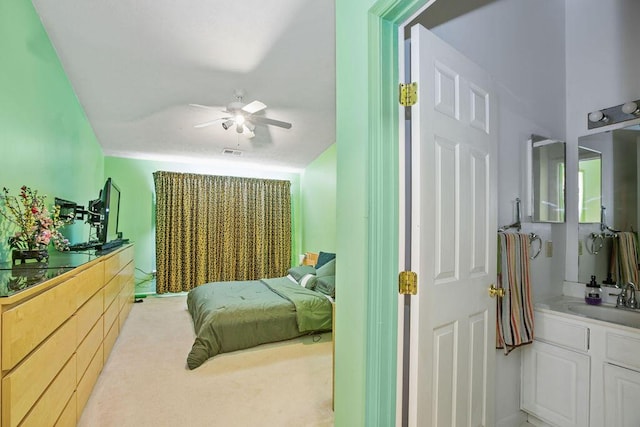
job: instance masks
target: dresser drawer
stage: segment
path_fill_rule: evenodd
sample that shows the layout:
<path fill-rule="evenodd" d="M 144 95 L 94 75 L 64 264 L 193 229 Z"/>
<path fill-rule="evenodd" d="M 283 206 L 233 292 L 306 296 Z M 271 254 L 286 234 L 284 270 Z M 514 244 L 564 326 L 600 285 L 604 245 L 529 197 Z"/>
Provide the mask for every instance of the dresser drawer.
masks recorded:
<path fill-rule="evenodd" d="M 607 360 L 614 364 L 619 365 L 640 371 L 640 339 L 634 336 L 625 335 L 610 331 L 606 331 L 606 356 Z"/>
<path fill-rule="evenodd" d="M 77 304 L 76 308 L 80 308 L 88 300 L 99 290 L 104 286 L 104 262 L 100 262 L 75 276 L 78 282 L 76 297 Z"/>
<path fill-rule="evenodd" d="M 535 313 L 535 329 L 534 334 L 536 339 L 571 349 L 586 352 L 589 345 L 589 328 L 585 326 L 570 321 L 564 318 L 537 311 Z"/>
<path fill-rule="evenodd" d="M 62 413 L 56 422 L 54 426 L 57 427 L 76 427 L 77 416 L 76 403 L 77 400 L 75 390 L 72 395 Z"/>
<path fill-rule="evenodd" d="M 105 260 L 105 279 L 107 282 L 117 275 L 134 257 L 133 246 L 127 248 L 122 250 Z"/>
<path fill-rule="evenodd" d="M 17 425 L 23 418 L 67 362 L 75 351 L 75 345 L 69 345 L 75 342 L 76 336 L 76 324 L 75 317 L 72 317 L 28 357 L 16 368 L 2 379 L 2 423 L 4 427 Z"/>
<path fill-rule="evenodd" d="M 119 322 L 115 321 L 111 326 L 109 330 L 105 332 L 104 341 L 104 362 L 106 362 L 117 339 L 119 334 Z"/>
<path fill-rule="evenodd" d="M 24 419 L 19 427 L 40 427 L 50 425 L 52 421 L 58 418 L 64 411 L 69 399 L 74 393 L 76 385 L 76 358 L 74 355 L 68 362 L 33 408 Z"/>
<path fill-rule="evenodd" d="M 2 370 L 9 370 L 13 367 L 70 317 L 76 311 L 76 295 L 77 281 L 74 277 L 47 291 L 3 313 L 2 318 Z"/>
<path fill-rule="evenodd" d="M 120 292 L 122 285 L 120 279 L 118 275 L 116 275 L 105 285 L 104 290 L 104 307 L 105 309 L 116 299 Z"/>
<path fill-rule="evenodd" d="M 90 363 L 93 356 L 95 354 L 103 340 L 103 318 L 101 317 L 77 348 L 77 382 L 81 379 Z"/>
<path fill-rule="evenodd" d="M 76 343 L 80 343 L 90 331 L 93 326 L 102 315 L 103 313 L 103 292 L 101 289 L 77 311 L 76 315 L 78 323 L 77 331 L 78 333 Z"/>
<path fill-rule="evenodd" d="M 122 330 L 124 324 L 133 306 L 134 300 L 134 286 L 132 283 L 124 286 L 121 292 L 120 299 L 121 303 L 121 307 L 119 317 L 120 330 Z"/>
<path fill-rule="evenodd" d="M 120 296 L 119 294 L 120 304 L 121 309 L 127 302 L 133 302 L 134 290 L 135 290 L 134 277 L 134 264 L 131 262 L 122 270 L 119 276 L 121 285 Z"/>
<path fill-rule="evenodd" d="M 76 391 L 77 401 L 76 413 L 77 419 L 79 419 L 86 404 L 89 398 L 103 366 L 103 346 L 101 345 L 96 352 L 87 368 L 85 373 L 78 383 Z"/>
<path fill-rule="evenodd" d="M 104 330 L 105 336 L 107 331 L 111 328 L 112 325 L 117 319 L 119 311 L 119 302 L 116 298 L 112 303 L 107 309 L 104 314 Z"/>

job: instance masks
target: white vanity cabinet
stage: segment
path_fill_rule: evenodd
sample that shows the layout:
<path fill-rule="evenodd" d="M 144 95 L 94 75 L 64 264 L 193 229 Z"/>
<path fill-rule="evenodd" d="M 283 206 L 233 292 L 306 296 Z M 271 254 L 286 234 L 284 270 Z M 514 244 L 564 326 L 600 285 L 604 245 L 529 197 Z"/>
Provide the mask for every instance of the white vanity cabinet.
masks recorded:
<path fill-rule="evenodd" d="M 635 427 L 640 425 L 640 412 L 637 406 L 638 397 L 640 396 L 640 372 L 631 370 L 607 363 L 604 367 L 604 398 L 605 426 L 614 426 Z"/>
<path fill-rule="evenodd" d="M 634 427 L 640 426 L 640 413 L 637 403 L 640 396 L 640 333 L 635 334 L 625 331 L 606 329 L 604 333 L 605 345 L 605 362 L 603 367 L 604 387 L 604 425 L 609 426 Z"/>
<path fill-rule="evenodd" d="M 521 409 L 534 416 L 529 418 L 530 423 L 537 426 L 616 427 L 640 427 L 640 411 L 636 405 L 640 394 L 640 330 L 570 314 L 536 309 L 535 314 L 536 339 L 533 344 L 523 348 L 522 365 Z"/>
<path fill-rule="evenodd" d="M 589 329 L 552 315 L 541 315 L 536 311 L 536 340 L 524 349 L 522 359 L 522 375 L 521 408 L 553 426 L 564 427 L 583 427 L 588 425 L 589 415 L 590 357 L 587 353 L 588 349 Z"/>

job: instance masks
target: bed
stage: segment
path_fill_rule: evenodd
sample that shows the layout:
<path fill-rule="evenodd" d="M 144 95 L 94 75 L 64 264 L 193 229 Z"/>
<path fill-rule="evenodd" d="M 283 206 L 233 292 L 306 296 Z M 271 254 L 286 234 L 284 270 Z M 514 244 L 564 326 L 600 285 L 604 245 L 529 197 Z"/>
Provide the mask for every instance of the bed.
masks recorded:
<path fill-rule="evenodd" d="M 332 330 L 332 302 L 335 295 L 335 254 L 328 262 L 321 252 L 315 265 L 308 263 L 289 269 L 288 276 L 247 281 L 213 282 L 201 285 L 190 291 L 187 297 L 187 308 L 193 319 L 196 338 L 187 359 L 188 368 L 193 370 L 215 355 L 253 347 L 262 344 L 286 340 L 308 334 Z"/>

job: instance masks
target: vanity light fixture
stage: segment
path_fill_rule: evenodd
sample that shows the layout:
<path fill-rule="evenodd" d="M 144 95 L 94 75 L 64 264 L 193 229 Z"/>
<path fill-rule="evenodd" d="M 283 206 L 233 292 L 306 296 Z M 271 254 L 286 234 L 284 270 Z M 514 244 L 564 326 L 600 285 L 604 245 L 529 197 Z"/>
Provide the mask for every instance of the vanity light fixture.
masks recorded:
<path fill-rule="evenodd" d="M 637 101 L 632 101 L 626 103 L 622 105 L 621 109 L 623 113 L 638 116 L 640 116 L 640 109 L 639 105 Z"/>
<path fill-rule="evenodd" d="M 598 110 L 593 112 L 589 113 L 588 117 L 589 121 L 595 123 L 599 122 L 603 122 L 605 123 L 609 121 L 609 118 L 600 110 Z"/>
<path fill-rule="evenodd" d="M 640 99 L 622 104 L 616 106 L 590 112 L 587 117 L 587 121 L 588 129 L 592 129 L 640 118 Z"/>

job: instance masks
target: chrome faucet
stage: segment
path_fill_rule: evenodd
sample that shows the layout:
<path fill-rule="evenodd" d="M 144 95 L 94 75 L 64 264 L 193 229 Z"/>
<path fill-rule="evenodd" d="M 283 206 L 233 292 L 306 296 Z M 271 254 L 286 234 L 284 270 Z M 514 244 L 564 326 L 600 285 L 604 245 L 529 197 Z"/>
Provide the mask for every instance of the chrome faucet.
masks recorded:
<path fill-rule="evenodd" d="M 636 309 L 639 307 L 636 298 L 635 294 L 636 288 L 634 282 L 628 282 L 627 284 L 622 286 L 622 289 L 620 293 L 617 297 L 616 303 L 616 307 L 626 307 Z M 630 295 L 627 294 L 630 289 Z"/>

